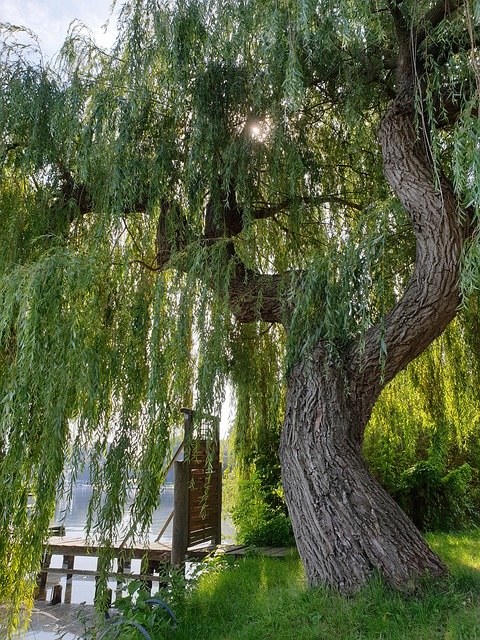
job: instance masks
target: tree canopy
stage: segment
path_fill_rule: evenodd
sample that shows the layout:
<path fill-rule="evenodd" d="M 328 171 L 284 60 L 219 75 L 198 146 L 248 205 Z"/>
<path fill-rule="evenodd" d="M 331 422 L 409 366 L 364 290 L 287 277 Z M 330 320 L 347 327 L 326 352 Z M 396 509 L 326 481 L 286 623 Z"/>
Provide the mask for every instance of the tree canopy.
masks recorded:
<path fill-rule="evenodd" d="M 284 412 L 284 381 L 294 366 L 322 344 L 329 362 L 339 362 L 353 343 L 364 349 L 368 329 L 376 327 L 376 361 L 389 380 L 389 348 L 382 329 L 387 312 L 400 301 L 412 273 L 419 245 L 406 208 L 386 181 L 377 131 L 391 101 L 400 94 L 404 60 L 413 61 L 415 121 L 418 140 L 425 147 L 437 190 L 449 179 L 468 230 L 461 284 L 465 300 L 475 295 L 479 286 L 480 249 L 476 224 L 480 195 L 478 31 L 480 8 L 478 1 L 238 0 L 226 3 L 215 0 L 131 0 L 120 8 L 118 39 L 111 51 L 99 50 L 82 30 L 73 29 L 56 61 L 46 66 L 16 41 L 17 29 L 4 24 L 0 72 L 0 209 L 4 226 L 0 239 L 0 512 L 0 599 L 17 606 L 29 594 L 67 457 L 75 464 L 87 448 L 93 457 L 95 491 L 90 514 L 91 531 L 104 543 L 116 535 L 130 479 L 137 483 L 132 535 L 145 531 L 159 495 L 164 463 L 180 406 L 192 406 L 200 414 L 219 414 L 227 381 L 233 384 L 237 410 L 237 442 L 245 450 L 256 436 L 276 427 Z"/>

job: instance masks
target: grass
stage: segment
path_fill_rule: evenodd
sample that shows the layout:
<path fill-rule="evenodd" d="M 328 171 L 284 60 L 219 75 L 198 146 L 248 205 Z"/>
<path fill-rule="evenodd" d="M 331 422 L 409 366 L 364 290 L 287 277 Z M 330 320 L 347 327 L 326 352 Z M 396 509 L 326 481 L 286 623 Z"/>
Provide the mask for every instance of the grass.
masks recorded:
<path fill-rule="evenodd" d="M 479 577 L 480 571 L 480 528 L 475 530 L 466 532 L 458 532 L 446 534 L 428 534 L 426 537 L 429 544 L 443 559 L 447 564 L 451 572 L 457 576 L 469 576 L 474 579 Z"/>
<path fill-rule="evenodd" d="M 421 640 L 480 640 L 480 529 L 465 533 L 430 535 L 429 542 L 444 559 L 450 568 L 451 575 L 442 581 L 424 582 L 414 596 L 406 596 L 388 589 L 376 580 L 354 597 L 346 599 L 327 589 L 307 589 L 302 568 L 297 555 L 281 559 L 255 557 L 247 558 L 232 566 L 210 570 L 201 577 L 196 588 L 175 605 L 179 620 L 179 627 L 171 637 L 177 640 Z"/>
<path fill-rule="evenodd" d="M 302 566 L 296 553 L 282 559 L 254 556 L 230 564 L 224 559 L 217 558 L 204 566 L 204 572 L 186 588 L 183 578 L 175 575 L 171 603 L 179 622 L 175 631 L 148 608 L 136 608 L 135 620 L 151 630 L 153 640 L 480 640 L 480 528 L 468 532 L 428 535 L 428 541 L 449 566 L 450 575 L 442 580 L 423 580 L 412 595 L 401 594 L 386 587 L 378 580 L 374 580 L 354 597 L 346 598 L 329 589 L 307 589 Z M 136 629 L 124 626 L 122 630 L 114 626 L 108 636 L 109 640 L 139 640 L 142 634 Z M 93 630 L 85 636 L 91 640 L 102 636 Z"/>

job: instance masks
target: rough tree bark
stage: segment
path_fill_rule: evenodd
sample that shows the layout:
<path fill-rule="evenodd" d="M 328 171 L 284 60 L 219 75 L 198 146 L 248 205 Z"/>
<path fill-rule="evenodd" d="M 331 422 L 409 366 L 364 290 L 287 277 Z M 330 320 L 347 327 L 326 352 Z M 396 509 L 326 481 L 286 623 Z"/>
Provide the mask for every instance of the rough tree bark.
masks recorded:
<path fill-rule="evenodd" d="M 354 591 L 367 582 L 375 570 L 391 585 L 400 589 L 409 589 L 414 576 L 429 573 L 436 576 L 444 573 L 444 566 L 430 550 L 413 524 L 371 475 L 362 459 L 360 431 L 364 428 L 369 417 L 350 395 L 341 371 L 326 366 L 322 350 L 318 349 L 311 361 L 297 365 L 291 375 L 288 383 L 287 408 L 281 444 L 281 461 L 283 485 L 299 551 L 310 585 L 328 585 L 346 593 Z"/>

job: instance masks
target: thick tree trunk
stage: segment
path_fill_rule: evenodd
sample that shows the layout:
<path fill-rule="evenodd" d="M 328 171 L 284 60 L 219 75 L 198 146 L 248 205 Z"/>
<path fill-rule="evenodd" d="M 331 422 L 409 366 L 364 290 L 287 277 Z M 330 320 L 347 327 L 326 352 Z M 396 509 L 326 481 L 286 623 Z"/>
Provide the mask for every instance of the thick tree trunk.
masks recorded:
<path fill-rule="evenodd" d="M 403 590 L 412 589 L 416 577 L 426 575 L 439 576 L 445 572 L 445 566 L 427 546 L 417 529 L 368 471 L 362 456 L 359 423 L 364 427 L 369 416 L 359 414 L 358 406 L 345 388 L 344 376 L 332 369 L 326 370 L 318 352 L 313 360 L 296 366 L 289 379 L 286 414 L 280 449 L 283 485 L 299 552 L 305 567 L 307 578 L 311 585 L 328 585 L 346 593 L 358 590 L 376 571 L 390 585 Z"/>
<path fill-rule="evenodd" d="M 430 550 L 413 524 L 369 473 L 361 454 L 364 430 L 374 404 L 384 385 L 417 356 L 440 334 L 455 315 L 459 300 L 458 285 L 462 248 L 467 226 L 462 223 L 452 186 L 443 176 L 435 174 L 423 142 L 414 125 L 414 98 L 413 81 L 403 78 L 401 92 L 382 121 L 379 133 L 383 153 L 385 176 L 410 216 L 417 241 L 415 269 L 403 296 L 382 322 L 367 331 L 364 342 L 353 345 L 337 369 L 327 362 L 321 343 L 310 360 L 298 363 L 288 381 L 286 414 L 280 449 L 283 485 L 298 547 L 310 585 L 326 584 L 347 592 L 357 590 L 377 571 L 391 586 L 409 590 L 418 576 L 437 576 L 447 571 L 438 557 Z M 387 353 L 382 369 L 380 364 L 380 338 L 386 343 Z"/>

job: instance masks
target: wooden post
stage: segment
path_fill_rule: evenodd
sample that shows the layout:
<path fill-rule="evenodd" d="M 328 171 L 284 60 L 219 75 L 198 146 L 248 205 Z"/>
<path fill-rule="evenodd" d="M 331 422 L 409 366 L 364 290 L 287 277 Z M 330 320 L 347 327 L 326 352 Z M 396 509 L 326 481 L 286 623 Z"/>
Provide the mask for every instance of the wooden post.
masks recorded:
<path fill-rule="evenodd" d="M 102 609 L 105 613 L 112 606 L 112 602 L 113 596 L 112 589 L 107 586 L 102 594 L 102 602 L 101 600 Z M 96 576 L 95 581 L 95 585 L 94 604 L 97 606 L 99 603 L 100 594 L 99 591 L 99 576 Z"/>
<path fill-rule="evenodd" d="M 62 585 L 60 584 L 56 584 L 58 585 L 54 585 L 52 593 L 51 602 L 50 600 L 51 605 L 53 605 L 60 604 L 62 600 Z"/>
<path fill-rule="evenodd" d="M 193 421 L 193 410 L 186 408 L 182 408 L 181 411 L 184 415 L 184 459 L 189 460 L 192 446 L 193 432 L 194 428 Z"/>
<path fill-rule="evenodd" d="M 216 520 L 215 533 L 213 539 L 213 544 L 219 546 L 222 542 L 222 479 L 222 462 L 219 458 L 218 463 L 217 488 L 217 509 Z"/>
<path fill-rule="evenodd" d="M 71 555 L 64 555 L 63 557 L 63 561 L 62 568 L 66 570 L 73 570 L 74 566 L 75 556 Z M 72 581 L 73 574 L 71 573 L 67 573 L 66 576 L 67 584 Z"/>
<path fill-rule="evenodd" d="M 46 586 L 48 575 L 47 569 L 49 568 L 51 561 L 52 555 L 45 551 L 44 553 L 42 565 L 42 570 L 37 577 L 37 584 L 40 590 L 44 590 Z"/>
<path fill-rule="evenodd" d="M 183 461 L 176 461 L 174 465 L 174 511 L 172 537 L 172 543 L 171 562 L 173 566 L 183 566 L 188 546 L 189 528 L 189 462 L 185 460 Z"/>
<path fill-rule="evenodd" d="M 119 574 L 127 574 L 131 572 L 131 557 L 126 549 L 122 549 L 120 554 L 117 558 L 117 570 Z M 121 593 L 124 581 L 120 576 L 117 580 L 116 589 L 116 593 Z"/>
<path fill-rule="evenodd" d="M 72 594 L 73 580 L 70 580 L 66 582 L 65 590 L 64 603 L 67 604 L 71 604 L 72 596 Z"/>
<path fill-rule="evenodd" d="M 217 501 L 216 506 L 217 510 L 215 522 L 215 532 L 212 541 L 214 545 L 220 545 L 222 541 L 222 474 L 223 466 L 220 451 L 220 418 L 214 418 L 213 424 L 216 449 L 216 459 L 214 463 L 216 467 L 217 477 L 217 484 L 216 488 L 217 492 Z"/>
<path fill-rule="evenodd" d="M 112 596 L 111 591 L 105 583 L 104 588 L 100 589 L 100 575 L 95 575 L 95 583 L 94 604 L 96 605 L 100 604 L 103 610 L 107 611 L 111 603 Z M 97 572 L 100 568 L 100 558 L 97 558 Z"/>
<path fill-rule="evenodd" d="M 67 573 L 66 576 L 65 595 L 64 602 L 68 604 L 72 603 L 71 602 L 72 592 L 73 573 Z M 63 558 L 62 569 L 69 570 L 74 570 L 75 555 L 64 555 Z"/>
<path fill-rule="evenodd" d="M 45 588 L 41 588 L 37 586 L 34 593 L 34 598 L 35 600 L 45 602 L 46 600 L 47 595 L 47 591 Z"/>
<path fill-rule="evenodd" d="M 94 604 L 97 605 L 97 603 L 99 596 L 99 577 L 97 574 L 95 577 L 95 583 L 94 600 Z M 97 571 L 98 569 L 98 561 L 97 563 Z"/>
<path fill-rule="evenodd" d="M 152 575 L 153 571 L 152 567 L 152 563 L 146 553 L 141 560 L 141 564 L 140 573 L 143 575 Z M 142 580 L 142 586 L 147 592 L 151 593 L 152 587 L 152 580 Z"/>

